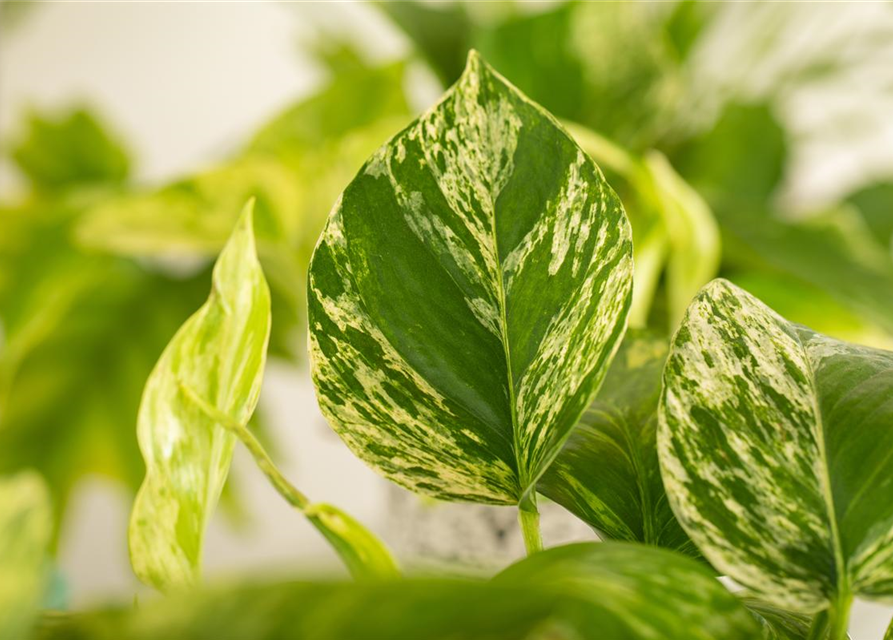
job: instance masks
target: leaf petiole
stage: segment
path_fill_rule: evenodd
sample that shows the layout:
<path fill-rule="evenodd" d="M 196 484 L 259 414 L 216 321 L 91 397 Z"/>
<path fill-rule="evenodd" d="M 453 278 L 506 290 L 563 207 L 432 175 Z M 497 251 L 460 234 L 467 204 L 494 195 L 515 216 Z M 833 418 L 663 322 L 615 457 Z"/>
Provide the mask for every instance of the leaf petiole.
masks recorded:
<path fill-rule="evenodd" d="M 542 550 L 543 546 L 539 521 L 540 521 L 539 514 L 536 503 L 536 492 L 532 490 L 523 496 L 519 504 L 519 520 L 528 556 Z"/>

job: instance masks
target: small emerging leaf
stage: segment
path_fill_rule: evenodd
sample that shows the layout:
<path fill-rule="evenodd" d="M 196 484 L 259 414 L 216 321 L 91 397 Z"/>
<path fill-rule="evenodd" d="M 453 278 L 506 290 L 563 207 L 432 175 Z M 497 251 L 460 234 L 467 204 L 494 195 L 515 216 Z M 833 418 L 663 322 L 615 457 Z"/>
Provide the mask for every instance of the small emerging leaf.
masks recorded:
<path fill-rule="evenodd" d="M 254 411 L 260 390 L 270 328 L 270 294 L 255 252 L 251 206 L 249 202 L 214 267 L 212 292 L 207 302 L 181 328 L 165 350 L 147 382 L 139 412 L 137 434 L 148 472 L 134 504 L 129 531 L 130 555 L 134 571 L 141 580 L 162 590 L 195 583 L 199 575 L 203 534 L 226 480 L 236 436 L 221 426 L 204 405 L 235 423 L 245 426 Z"/>
<path fill-rule="evenodd" d="M 353 576 L 358 579 L 370 579 L 395 578 L 400 576 L 400 572 L 392 555 L 382 542 L 360 523 L 336 507 L 326 504 L 313 504 L 303 511 L 306 516 L 330 543 Z"/>
<path fill-rule="evenodd" d="M 658 440 L 662 474 L 673 509 L 688 534 L 714 566 L 774 605 L 808 613 L 846 605 L 852 596 L 883 597 L 893 596 L 893 502 L 885 498 L 893 493 L 893 353 L 840 342 L 784 320 L 752 296 L 724 280 L 706 286 L 691 305 L 673 343 L 665 370 Z M 838 633 L 845 618 L 843 609 L 837 609 Z"/>
<path fill-rule="evenodd" d="M 625 329 L 631 290 L 631 242 L 628 222 L 621 205 L 596 166 L 546 112 L 526 98 L 472 52 L 464 75 L 436 106 L 379 150 L 366 164 L 333 209 L 310 266 L 309 315 L 312 373 L 323 414 L 355 454 L 398 484 L 439 498 L 516 505 L 549 465 L 600 384 Z"/>
<path fill-rule="evenodd" d="M 48 549 L 52 533 L 52 511 L 47 488 L 41 477 L 33 472 L 27 471 L 0 479 L 0 638 L 7 640 L 17 640 L 27 637 L 31 626 L 37 614 L 49 576 Z"/>

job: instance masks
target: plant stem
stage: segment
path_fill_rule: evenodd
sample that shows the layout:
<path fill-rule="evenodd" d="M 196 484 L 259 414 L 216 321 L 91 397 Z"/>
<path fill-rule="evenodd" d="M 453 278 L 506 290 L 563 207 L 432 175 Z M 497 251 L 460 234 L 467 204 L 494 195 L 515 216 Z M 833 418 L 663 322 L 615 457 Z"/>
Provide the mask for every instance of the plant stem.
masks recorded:
<path fill-rule="evenodd" d="M 528 493 L 523 496 L 519 506 L 519 520 L 528 556 L 543 549 L 543 546 L 539 522 L 539 514 L 537 508 L 535 491 L 531 489 Z"/>
<path fill-rule="evenodd" d="M 261 444 L 249 429 L 207 402 L 187 385 L 180 382 L 180 389 L 187 398 L 222 427 L 236 436 L 251 453 L 261 471 L 265 474 L 279 494 L 290 504 L 299 510 L 304 512 L 310 503 L 307 497 L 289 482 L 280 472 Z"/>
<path fill-rule="evenodd" d="M 829 640 L 846 640 L 851 604 L 852 606 L 853 597 L 848 589 L 839 592 L 836 602 L 832 604 L 829 615 L 830 623 L 830 629 Z"/>
<path fill-rule="evenodd" d="M 280 472 L 255 436 L 243 425 L 238 425 L 235 429 L 231 429 L 251 453 L 261 471 L 265 474 L 279 494 L 290 504 L 299 510 L 304 512 L 310 504 L 308 498 L 288 481 Z"/>
<path fill-rule="evenodd" d="M 827 609 L 817 613 L 812 622 L 807 640 L 823 640 L 827 634 L 829 618 Z"/>

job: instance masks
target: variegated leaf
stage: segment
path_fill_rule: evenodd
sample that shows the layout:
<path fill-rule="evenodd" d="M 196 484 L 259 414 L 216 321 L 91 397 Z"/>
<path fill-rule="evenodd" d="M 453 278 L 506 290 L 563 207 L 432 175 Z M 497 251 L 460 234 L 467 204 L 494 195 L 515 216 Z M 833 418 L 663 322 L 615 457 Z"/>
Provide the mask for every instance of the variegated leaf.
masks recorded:
<path fill-rule="evenodd" d="M 165 350 L 146 384 L 138 417 L 137 436 L 148 469 L 134 505 L 129 528 L 130 557 L 135 572 L 141 580 L 162 590 L 194 583 L 199 576 L 204 530 L 226 480 L 236 438 L 231 432 L 220 427 L 213 411 L 238 424 L 246 424 L 255 409 L 260 391 L 270 327 L 270 293 L 256 255 L 250 202 L 214 266 L 211 297 L 180 329 Z"/>
<path fill-rule="evenodd" d="M 744 597 L 742 601 L 762 627 L 764 640 L 808 640 L 811 626 L 811 621 L 808 615 L 786 611 L 778 608 L 769 603 L 754 598 Z"/>
<path fill-rule="evenodd" d="M 635 544 L 611 542 L 607 543 L 584 543 L 553 548 L 531 556 L 508 568 L 494 579 L 495 584 L 532 585 L 589 600 L 593 606 L 609 615 L 590 629 L 594 638 L 649 638 L 665 640 L 709 640 L 760 637 L 758 626 L 745 607 L 702 565 L 679 554 Z"/>
<path fill-rule="evenodd" d="M 684 528 L 713 565 L 776 606 L 812 613 L 832 606 L 832 637 L 841 637 L 851 596 L 893 597 L 893 501 L 886 498 L 893 494 L 893 353 L 840 342 L 784 320 L 751 295 L 725 281 L 718 280 L 705 287 L 692 304 L 673 342 L 665 371 L 658 440 L 662 475 L 674 510 Z"/>
<path fill-rule="evenodd" d="M 677 550 L 688 555 L 697 555 L 698 551 L 675 519 L 665 494 L 658 464 L 656 443 L 657 409 L 661 386 L 661 375 L 667 352 L 667 341 L 645 333 L 631 331 L 627 335 L 610 368 L 598 396 L 583 415 L 558 456 L 536 485 L 539 492 L 563 506 L 593 527 L 602 538 L 640 542 Z"/>
<path fill-rule="evenodd" d="M 472 52 L 465 72 L 440 103 L 381 148 L 346 189 L 331 214 L 312 260 L 309 281 L 309 312 L 312 371 L 322 412 L 356 455 L 398 484 L 439 498 L 502 504 L 517 504 L 550 463 L 600 384 L 625 327 L 631 288 L 631 243 L 628 223 L 620 203 L 592 161 L 543 109 L 532 103 Z"/>
<path fill-rule="evenodd" d="M 30 637 L 30 629 L 37 615 L 49 574 L 48 553 L 53 527 L 49 491 L 41 476 L 32 471 L 24 471 L 17 474 L 0 479 L 0 639 L 15 640 Z"/>

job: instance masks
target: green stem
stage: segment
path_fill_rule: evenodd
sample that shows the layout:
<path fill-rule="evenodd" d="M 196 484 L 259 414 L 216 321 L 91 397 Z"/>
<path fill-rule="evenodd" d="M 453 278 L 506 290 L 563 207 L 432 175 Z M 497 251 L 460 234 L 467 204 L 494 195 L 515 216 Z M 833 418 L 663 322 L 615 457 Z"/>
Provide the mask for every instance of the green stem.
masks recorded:
<path fill-rule="evenodd" d="M 830 629 L 829 640 L 847 640 L 848 623 L 853 597 L 848 589 L 839 592 L 836 602 L 832 604 L 829 615 L 830 623 Z"/>
<path fill-rule="evenodd" d="M 829 618 L 828 614 L 828 610 L 824 610 L 815 615 L 806 640 L 823 640 L 827 634 Z"/>
<path fill-rule="evenodd" d="M 539 522 L 539 513 L 537 509 L 535 491 L 530 490 L 522 499 L 519 505 L 519 520 L 527 552 L 528 556 L 542 550 L 543 546 Z"/>
<path fill-rule="evenodd" d="M 310 503 L 307 497 L 289 482 L 280 472 L 261 444 L 247 426 L 240 423 L 207 402 L 187 385 L 180 381 L 180 388 L 186 397 L 222 427 L 235 435 L 251 453 L 261 471 L 265 474 L 279 494 L 290 504 L 299 510 L 304 512 Z"/>

